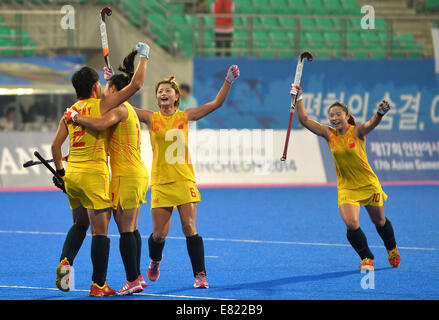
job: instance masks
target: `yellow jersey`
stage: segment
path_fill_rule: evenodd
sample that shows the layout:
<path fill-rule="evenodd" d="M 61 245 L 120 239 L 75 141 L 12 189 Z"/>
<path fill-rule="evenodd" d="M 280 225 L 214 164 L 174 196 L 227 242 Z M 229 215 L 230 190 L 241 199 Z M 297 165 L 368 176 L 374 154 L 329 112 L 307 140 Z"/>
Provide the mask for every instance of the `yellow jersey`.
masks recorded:
<path fill-rule="evenodd" d="M 366 139 L 362 140 L 357 137 L 354 131 L 354 126 L 350 126 L 344 135 L 339 135 L 336 129 L 332 128 L 330 133 L 328 142 L 334 161 L 337 177 L 337 185 L 338 189 L 348 189 L 353 190 L 369 186 L 375 186 L 381 188 L 380 182 L 369 164 L 365 148 L 366 144 Z"/>
<path fill-rule="evenodd" d="M 140 123 L 136 113 L 130 103 L 125 102 L 124 105 L 128 112 L 128 116 L 126 120 L 120 122 L 109 129 L 109 147 L 110 163 L 112 176 L 148 177 L 148 172 L 141 158 L 141 132 Z"/>
<path fill-rule="evenodd" d="M 153 157 L 151 173 L 151 186 L 165 184 L 173 182 L 189 180 L 195 183 L 195 175 L 188 148 L 188 116 L 186 111 L 177 110 L 172 116 L 165 116 L 158 112 L 154 112 L 151 118 L 149 130 L 152 149 L 153 153 Z"/>
<path fill-rule="evenodd" d="M 74 168 L 76 172 L 97 172 L 108 173 L 107 153 L 108 151 L 107 130 L 99 132 L 82 126 L 73 122 L 67 123 L 68 132 L 70 139 L 70 145 L 68 159 L 68 165 L 69 169 Z M 101 118 L 100 105 L 100 99 L 90 98 L 77 101 L 72 107 L 75 107 L 81 115 L 92 118 Z"/>

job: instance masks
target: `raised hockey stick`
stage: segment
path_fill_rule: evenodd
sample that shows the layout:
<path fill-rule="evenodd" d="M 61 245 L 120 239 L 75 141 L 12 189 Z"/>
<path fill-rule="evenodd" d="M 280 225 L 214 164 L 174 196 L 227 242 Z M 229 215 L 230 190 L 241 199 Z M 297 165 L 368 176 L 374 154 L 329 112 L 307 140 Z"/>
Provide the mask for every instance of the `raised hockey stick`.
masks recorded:
<path fill-rule="evenodd" d="M 112 10 L 108 7 L 103 7 L 105 8 L 101 9 L 99 17 L 100 27 L 101 40 L 102 44 L 103 54 L 106 65 L 108 69 L 111 69 L 111 67 L 109 59 L 109 50 L 107 34 L 106 27 L 105 16 L 111 16 L 112 12 Z"/>
<path fill-rule="evenodd" d="M 286 139 L 285 141 L 283 154 L 280 160 L 285 161 L 287 157 L 287 153 L 288 149 L 289 141 L 292 125 L 292 124 L 296 102 L 296 95 L 292 95 L 288 126 L 286 135 Z M 310 52 L 304 51 L 300 56 L 298 60 L 294 81 L 294 85 L 298 85 L 299 87 L 302 74 L 303 67 L 305 57 L 308 61 L 312 61 L 313 58 Z"/>

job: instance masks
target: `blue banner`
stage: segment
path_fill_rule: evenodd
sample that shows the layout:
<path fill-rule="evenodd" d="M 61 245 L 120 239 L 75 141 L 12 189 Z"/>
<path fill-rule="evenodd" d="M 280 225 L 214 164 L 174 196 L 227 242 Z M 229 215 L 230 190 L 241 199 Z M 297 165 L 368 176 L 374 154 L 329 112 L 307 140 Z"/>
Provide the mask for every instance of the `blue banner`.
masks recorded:
<path fill-rule="evenodd" d="M 384 99 L 390 102 L 392 107 L 377 130 L 395 131 L 418 130 L 439 130 L 439 75 L 434 73 L 434 59 L 330 59 L 305 62 L 301 84 L 304 90 L 304 103 L 310 117 L 322 123 L 328 123 L 326 108 L 336 100 L 346 103 L 359 124 L 366 121 L 376 112 L 378 102 Z M 223 82 L 228 67 L 232 64 L 237 64 L 241 72 L 240 78 L 236 80 L 224 105 L 219 109 L 202 120 L 199 124 L 199 128 L 229 129 L 238 128 L 287 129 L 290 101 L 290 85 L 294 78 L 297 59 L 223 58 L 194 58 L 194 94 L 200 105 L 214 99 Z M 299 128 L 298 122 L 296 117 L 293 122 L 293 128 Z"/>

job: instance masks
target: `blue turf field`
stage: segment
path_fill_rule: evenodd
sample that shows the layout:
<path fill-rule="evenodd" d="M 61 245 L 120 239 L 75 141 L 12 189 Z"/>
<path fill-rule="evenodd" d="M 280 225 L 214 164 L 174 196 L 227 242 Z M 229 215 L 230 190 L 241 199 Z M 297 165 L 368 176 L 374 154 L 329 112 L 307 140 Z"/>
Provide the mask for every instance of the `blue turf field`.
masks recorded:
<path fill-rule="evenodd" d="M 184 236 L 181 231 L 178 212 L 174 213 L 171 229 L 165 247 L 160 280 L 154 283 L 148 281 L 148 286 L 142 293 L 128 297 L 115 297 L 107 299 L 188 299 L 192 300 L 203 299 L 285 300 L 302 299 L 382 299 L 403 300 L 410 299 L 439 300 L 439 218 L 438 203 L 439 185 L 425 186 L 384 186 L 389 198 L 385 205 L 385 212 L 393 224 L 402 259 L 401 267 L 392 269 L 387 262 L 387 254 L 377 233 L 363 208 L 360 221 L 375 257 L 376 270 L 373 275 L 359 273 L 359 258 L 347 242 L 345 228 L 337 208 L 335 187 L 254 188 L 248 189 L 201 189 L 202 202 L 198 206 L 197 229 L 204 239 L 208 279 L 211 287 L 206 290 L 192 289 L 193 279 Z M 40 192 L 0 192 L 0 299 L 25 299 L 42 300 L 65 299 L 87 299 L 91 280 L 90 235 L 86 239 L 75 261 L 75 290 L 65 294 L 55 288 L 55 272 L 65 235 L 71 225 L 71 216 L 65 194 L 57 191 Z M 119 249 L 117 227 L 112 219 L 110 226 L 111 247 L 107 282 L 118 291 L 126 280 Z M 149 204 L 142 206 L 139 228 L 143 238 L 142 271 L 145 276 L 148 262 L 147 239 L 152 230 Z M 374 284 L 374 288 L 362 289 L 362 283 Z"/>

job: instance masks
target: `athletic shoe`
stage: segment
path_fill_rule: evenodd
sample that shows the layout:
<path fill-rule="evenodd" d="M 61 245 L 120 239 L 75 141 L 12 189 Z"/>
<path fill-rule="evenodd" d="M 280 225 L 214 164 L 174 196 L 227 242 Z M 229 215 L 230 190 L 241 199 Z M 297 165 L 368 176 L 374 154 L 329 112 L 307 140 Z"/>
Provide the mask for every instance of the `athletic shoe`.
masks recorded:
<path fill-rule="evenodd" d="M 70 264 L 67 259 L 68 258 L 64 258 L 59 264 L 56 270 L 57 277 L 56 280 L 56 285 L 58 289 L 62 291 L 67 292 L 70 290 L 70 272 L 71 268 Z"/>
<path fill-rule="evenodd" d="M 149 266 L 147 270 L 147 274 L 148 278 L 150 281 L 157 281 L 160 275 L 160 269 L 159 269 L 161 261 L 162 260 L 158 261 L 151 260 Z"/>
<path fill-rule="evenodd" d="M 92 283 L 89 295 L 95 297 L 114 296 L 116 295 L 116 291 L 110 288 L 106 283 L 101 287 L 97 284 L 93 282 Z"/>
<path fill-rule="evenodd" d="M 400 255 L 398 250 L 396 246 L 394 246 L 396 247 L 388 251 L 388 259 L 391 266 L 396 268 L 397 267 L 400 265 Z"/>
<path fill-rule="evenodd" d="M 361 261 L 360 270 L 374 271 L 374 260 L 369 258 L 366 258 Z"/>
<path fill-rule="evenodd" d="M 194 288 L 209 288 L 209 285 L 206 279 L 207 279 L 205 272 L 200 272 L 195 276 Z"/>
<path fill-rule="evenodd" d="M 143 288 L 147 287 L 147 286 L 146 282 L 145 282 L 142 274 L 140 274 L 137 279 L 142 287 Z"/>
<path fill-rule="evenodd" d="M 143 288 L 140 282 L 138 277 L 137 279 L 131 282 L 130 282 L 127 280 L 124 285 L 122 289 L 119 290 L 118 295 L 129 295 L 143 291 Z"/>

